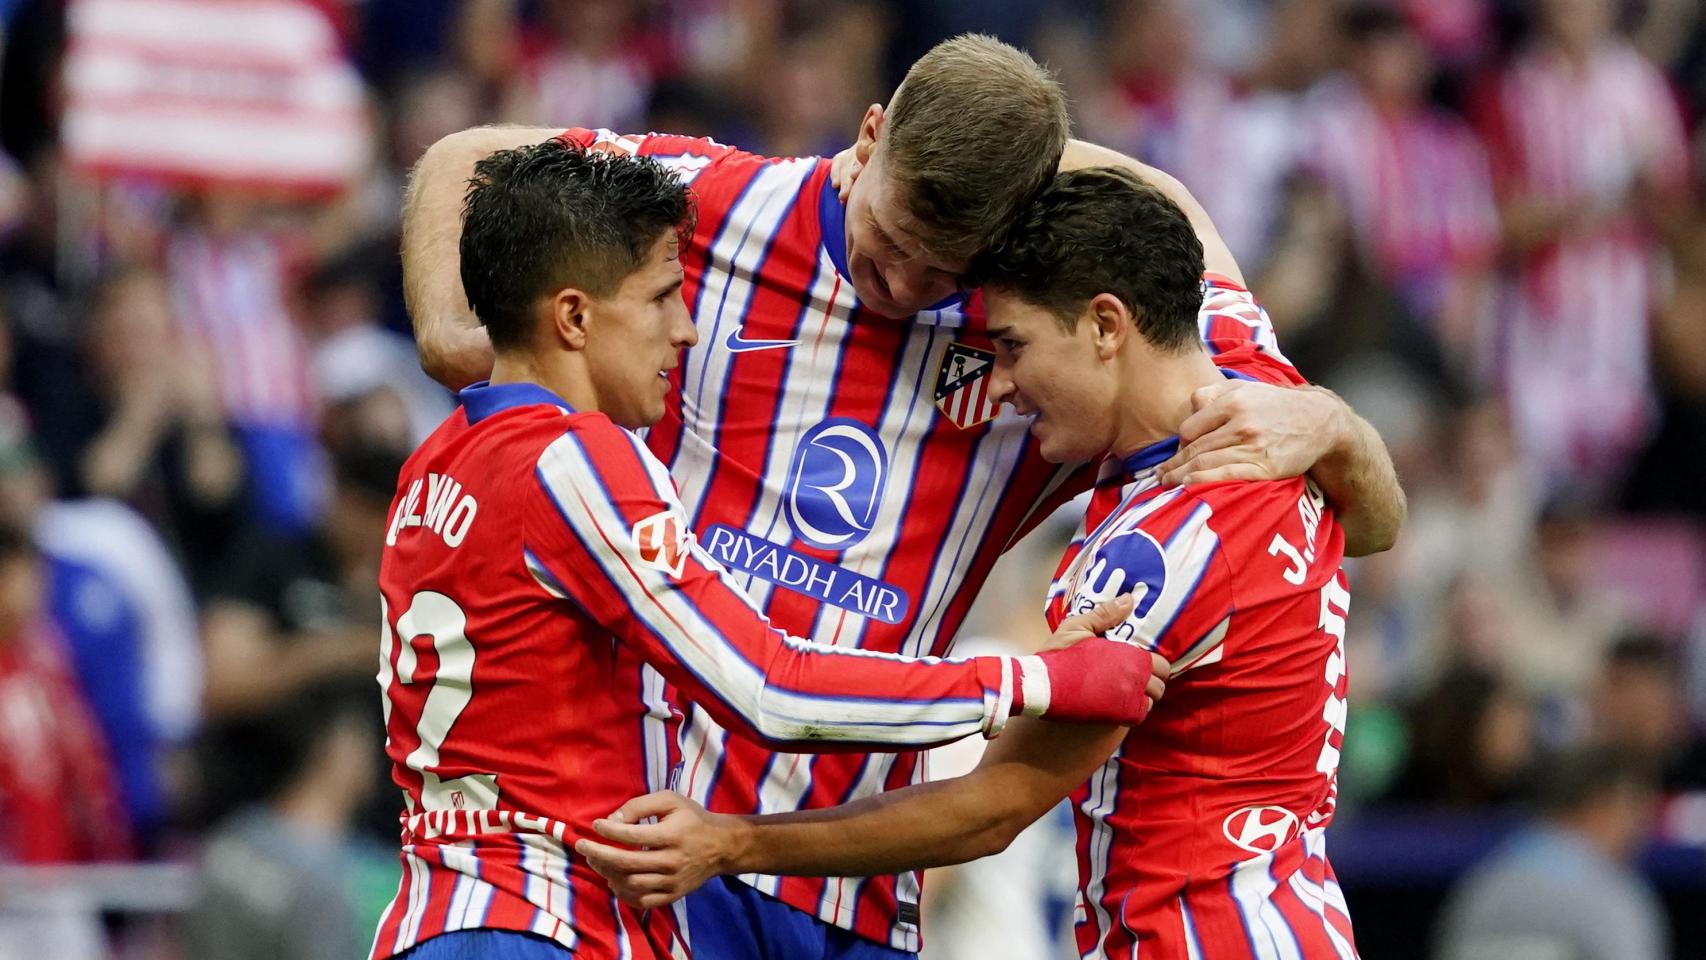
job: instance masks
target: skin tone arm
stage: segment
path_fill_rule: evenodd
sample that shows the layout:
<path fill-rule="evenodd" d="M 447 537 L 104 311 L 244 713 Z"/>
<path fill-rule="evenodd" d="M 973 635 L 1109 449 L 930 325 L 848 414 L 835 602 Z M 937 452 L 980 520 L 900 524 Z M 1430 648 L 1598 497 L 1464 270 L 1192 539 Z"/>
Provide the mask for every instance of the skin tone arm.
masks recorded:
<path fill-rule="evenodd" d="M 469 306 L 460 278 L 461 209 L 466 186 L 477 162 L 495 151 L 542 142 L 562 132 L 559 128 L 485 127 L 465 130 L 441 139 L 425 152 L 412 171 L 405 191 L 401 245 L 406 303 L 411 317 L 424 371 L 447 387 L 458 389 L 489 376 L 493 359 L 491 341 Z"/>
<path fill-rule="evenodd" d="M 763 816 L 713 814 L 678 794 L 662 792 L 636 798 L 593 826 L 600 835 L 633 849 L 587 840 L 577 842 L 576 851 L 607 879 L 621 899 L 643 908 L 660 907 L 692 891 L 715 875 L 754 872 L 785 875 L 870 876 L 965 862 L 1002 851 L 1020 831 L 1066 797 L 1112 754 L 1127 731 L 1123 727 L 1063 725 L 1021 718 L 1013 720 L 973 772 L 951 780 L 920 784 L 827 809 Z"/>

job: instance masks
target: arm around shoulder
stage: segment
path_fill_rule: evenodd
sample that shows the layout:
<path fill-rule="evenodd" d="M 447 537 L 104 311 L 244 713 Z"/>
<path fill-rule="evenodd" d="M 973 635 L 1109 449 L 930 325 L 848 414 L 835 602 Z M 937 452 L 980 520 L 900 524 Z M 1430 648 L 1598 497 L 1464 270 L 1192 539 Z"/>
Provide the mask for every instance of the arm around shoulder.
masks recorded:
<path fill-rule="evenodd" d="M 556 128 L 480 127 L 453 133 L 432 144 L 412 169 L 405 192 L 401 248 L 406 303 L 412 320 L 423 369 L 443 385 L 456 390 L 489 375 L 492 358 L 490 340 L 469 307 L 460 277 L 461 208 L 476 163 L 493 152 L 546 140 L 562 132 Z"/>

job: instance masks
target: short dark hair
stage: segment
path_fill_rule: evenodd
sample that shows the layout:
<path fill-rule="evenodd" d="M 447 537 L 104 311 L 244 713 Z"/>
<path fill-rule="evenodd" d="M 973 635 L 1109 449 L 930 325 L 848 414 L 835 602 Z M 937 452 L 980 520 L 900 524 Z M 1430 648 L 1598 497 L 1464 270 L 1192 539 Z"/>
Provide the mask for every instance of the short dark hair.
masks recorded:
<path fill-rule="evenodd" d="M 1649 792 L 1658 790 L 1658 777 L 1648 762 L 1639 757 L 1603 745 L 1583 745 L 1564 749 L 1538 764 L 1533 803 L 1541 814 L 1557 817 L 1570 816 L 1622 791 Z"/>
<path fill-rule="evenodd" d="M 1054 313 L 1063 330 L 1072 331 L 1086 303 L 1099 294 L 1112 293 L 1125 305 L 1145 339 L 1162 349 L 1182 349 L 1200 338 L 1197 315 L 1202 303 L 1203 246 L 1186 214 L 1160 190 L 1127 171 L 1112 167 L 1075 170 L 1059 174 L 1020 216 L 1003 240 L 974 263 L 973 282 L 1008 292 Z"/>
<path fill-rule="evenodd" d="M 568 285 L 598 296 L 609 295 L 641 262 L 664 230 L 690 231 L 692 208 L 688 192 L 669 170 L 653 159 L 586 149 L 572 143 L 555 140 L 497 152 L 477 162 L 464 202 L 460 245 L 462 281 L 471 306 L 499 351 L 523 346 L 530 341 L 536 300 Z"/>
<path fill-rule="evenodd" d="M 1071 130 L 1065 93 L 1054 76 L 1022 50 L 989 36 L 967 33 L 938 43 L 911 67 L 889 103 L 883 135 L 887 174 L 899 190 L 897 200 L 912 218 L 905 224 L 933 254 L 956 259 L 972 257 L 1004 229 L 1020 208 L 1044 186 L 1057 169 Z"/>

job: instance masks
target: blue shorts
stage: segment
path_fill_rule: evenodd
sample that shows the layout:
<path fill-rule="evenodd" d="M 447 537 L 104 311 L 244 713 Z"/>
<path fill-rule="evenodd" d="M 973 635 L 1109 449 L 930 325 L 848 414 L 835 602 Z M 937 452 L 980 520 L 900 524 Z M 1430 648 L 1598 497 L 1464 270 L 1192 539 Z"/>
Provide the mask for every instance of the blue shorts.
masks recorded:
<path fill-rule="evenodd" d="M 734 877 L 716 877 L 682 901 L 687 920 L 687 936 L 694 960 L 917 960 L 916 954 L 879 944 L 827 923 L 760 892 Z"/>
<path fill-rule="evenodd" d="M 569 950 L 554 941 L 525 932 L 491 929 L 475 929 L 448 932 L 434 937 L 396 956 L 393 960 L 564 960 L 573 956 Z"/>

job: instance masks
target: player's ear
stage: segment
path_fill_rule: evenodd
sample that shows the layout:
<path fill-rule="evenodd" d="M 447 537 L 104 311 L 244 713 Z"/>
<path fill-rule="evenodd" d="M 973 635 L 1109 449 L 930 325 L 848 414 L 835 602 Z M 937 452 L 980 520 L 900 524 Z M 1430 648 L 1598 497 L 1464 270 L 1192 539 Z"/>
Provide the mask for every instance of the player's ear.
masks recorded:
<path fill-rule="evenodd" d="M 1087 317 L 1079 322 L 1088 322 L 1091 326 L 1098 357 L 1104 360 L 1112 359 L 1124 344 L 1126 338 L 1136 332 L 1131 315 L 1119 298 L 1109 293 L 1102 293 L 1091 299 L 1086 309 Z"/>
<path fill-rule="evenodd" d="M 867 108 L 860 125 L 855 145 L 855 155 L 860 164 L 868 163 L 883 129 L 886 119 L 885 109 L 882 104 L 874 103 Z"/>
<path fill-rule="evenodd" d="M 567 349 L 580 350 L 585 348 L 587 339 L 588 311 L 592 300 L 584 292 L 575 288 L 563 288 L 551 296 L 549 303 L 552 325 L 552 332 L 558 344 Z"/>

